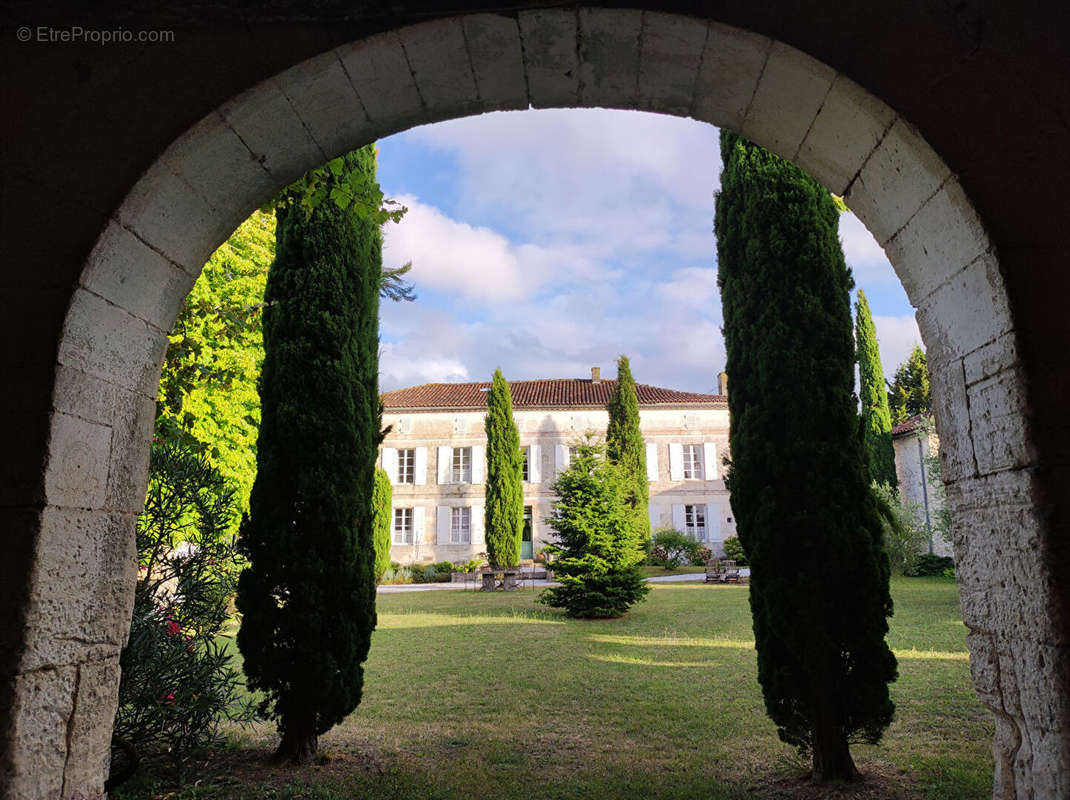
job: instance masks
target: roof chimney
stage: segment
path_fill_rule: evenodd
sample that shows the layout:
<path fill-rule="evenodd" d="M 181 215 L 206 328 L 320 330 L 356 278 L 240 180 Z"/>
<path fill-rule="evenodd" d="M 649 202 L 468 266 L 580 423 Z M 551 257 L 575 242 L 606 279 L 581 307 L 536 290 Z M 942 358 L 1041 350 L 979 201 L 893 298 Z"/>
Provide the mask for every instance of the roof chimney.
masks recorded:
<path fill-rule="evenodd" d="M 591 380 L 592 384 L 600 384 L 600 367 L 595 366 L 591 368 Z"/>
<path fill-rule="evenodd" d="M 728 392 L 728 376 L 726 372 L 723 371 L 718 374 L 718 395 L 727 396 Z"/>

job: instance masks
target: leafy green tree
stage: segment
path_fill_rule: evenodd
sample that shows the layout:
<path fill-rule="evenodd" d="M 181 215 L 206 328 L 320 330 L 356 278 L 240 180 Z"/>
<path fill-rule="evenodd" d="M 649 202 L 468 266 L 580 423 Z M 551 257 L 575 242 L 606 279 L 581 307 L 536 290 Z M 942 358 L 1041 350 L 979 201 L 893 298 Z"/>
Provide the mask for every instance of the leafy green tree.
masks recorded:
<path fill-rule="evenodd" d="M 931 411 L 932 405 L 926 353 L 916 344 L 909 357 L 897 368 L 888 396 L 892 422 L 897 425 L 913 416 Z"/>
<path fill-rule="evenodd" d="M 391 563 L 390 557 L 392 517 L 392 488 L 388 473 L 380 468 L 376 468 L 372 499 L 372 505 L 375 552 L 375 563 L 374 572 L 376 582 L 380 581 Z"/>
<path fill-rule="evenodd" d="M 611 618 L 621 616 L 634 604 L 644 598 L 649 588 L 638 568 L 646 554 L 635 533 L 632 509 L 626 504 L 630 488 L 628 477 L 621 467 L 606 458 L 605 447 L 589 439 L 578 447 L 569 467 L 554 482 L 553 491 L 558 497 L 549 523 L 556 533 L 556 542 L 546 548 L 554 555 L 553 570 L 559 586 L 548 589 L 540 595 L 539 602 L 564 609 L 568 616 L 579 618 Z"/>
<path fill-rule="evenodd" d="M 485 530 L 488 560 L 492 566 L 515 566 L 519 561 L 523 524 L 522 455 L 519 446 L 519 437 L 513 414 L 510 388 L 499 368 L 494 373 L 487 400 L 488 412 L 485 418 L 485 428 L 487 436 L 487 470 L 485 516 Z"/>
<path fill-rule="evenodd" d="M 889 592 L 889 567 L 881 539 L 881 525 L 857 431 L 852 325 L 849 293 L 852 283 L 837 236 L 838 212 L 827 191 L 792 165 L 732 133 L 721 130 L 723 171 L 715 218 L 727 361 L 734 391 L 729 393 L 731 466 L 728 478 L 739 537 L 752 566 L 750 596 L 761 684 L 767 710 L 782 740 L 812 755 L 816 780 L 852 779 L 857 775 L 848 747 L 851 741 L 877 742 L 894 715 L 887 684 L 896 678 L 896 661 L 885 641 L 892 604 Z"/>
<path fill-rule="evenodd" d="M 378 309 L 382 263 L 380 226 L 332 203 L 322 203 L 309 215 L 299 203 L 279 209 L 277 254 L 268 278 L 264 323 L 265 358 L 260 386 L 262 415 L 257 455 L 258 472 L 251 494 L 249 515 L 242 521 L 240 544 L 251 565 L 240 576 L 236 605 L 243 616 L 238 638 L 250 689 L 262 693 L 259 713 L 276 720 L 282 738 L 275 758 L 300 762 L 310 759 L 317 750 L 318 736 L 345 718 L 361 701 L 364 662 L 376 620 L 372 499 L 377 448 L 382 439 L 378 379 Z M 345 156 L 343 176 L 375 183 L 375 153 L 370 145 Z"/>
<path fill-rule="evenodd" d="M 634 524 L 641 541 L 646 541 L 651 535 L 648 512 L 649 490 L 644 444 L 640 428 L 638 397 L 628 358 L 622 355 L 617 361 L 618 375 L 616 384 L 607 405 L 609 420 L 606 438 L 608 459 L 619 465 L 628 478 L 629 489 L 626 501 L 634 512 Z"/>
<path fill-rule="evenodd" d="M 885 484 L 894 489 L 898 485 L 891 433 L 892 426 L 877 338 L 869 305 L 863 290 L 859 289 L 855 309 L 855 332 L 859 378 L 863 440 L 870 477 L 878 484 Z"/>
<path fill-rule="evenodd" d="M 263 299 L 268 270 L 275 253 L 275 221 L 273 216 L 256 211 L 210 257 L 186 301 L 171 332 L 160 381 L 155 428 L 156 439 L 204 452 L 209 461 L 233 487 L 237 509 L 247 511 L 249 494 L 256 472 L 256 441 L 260 418 L 260 402 L 256 386 L 263 359 L 262 324 Z"/>

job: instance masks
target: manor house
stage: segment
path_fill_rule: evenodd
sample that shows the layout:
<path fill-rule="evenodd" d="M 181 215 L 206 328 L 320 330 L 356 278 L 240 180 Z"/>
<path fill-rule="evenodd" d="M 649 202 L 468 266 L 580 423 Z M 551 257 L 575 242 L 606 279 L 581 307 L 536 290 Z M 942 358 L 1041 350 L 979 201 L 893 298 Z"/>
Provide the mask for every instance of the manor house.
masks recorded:
<path fill-rule="evenodd" d="M 383 393 L 383 423 L 392 427 L 381 447 L 381 463 L 393 484 L 392 560 L 403 564 L 469 560 L 486 551 L 483 529 L 486 436 L 484 424 L 490 382 L 473 383 L 432 383 Z M 651 528 L 671 526 L 706 544 L 716 554 L 723 554 L 722 540 L 736 534 L 720 460 L 728 453 L 729 415 L 723 373 L 717 394 L 690 393 L 642 384 L 637 385 L 642 435 L 645 440 Z M 604 437 L 608 422 L 606 405 L 617 381 L 601 379 L 597 366 L 589 378 L 510 381 L 514 413 L 523 453 L 524 525 L 521 559 L 531 559 L 555 534 L 547 523 L 555 496 L 550 488 L 557 474 L 568 467 L 572 451 L 589 431 Z"/>

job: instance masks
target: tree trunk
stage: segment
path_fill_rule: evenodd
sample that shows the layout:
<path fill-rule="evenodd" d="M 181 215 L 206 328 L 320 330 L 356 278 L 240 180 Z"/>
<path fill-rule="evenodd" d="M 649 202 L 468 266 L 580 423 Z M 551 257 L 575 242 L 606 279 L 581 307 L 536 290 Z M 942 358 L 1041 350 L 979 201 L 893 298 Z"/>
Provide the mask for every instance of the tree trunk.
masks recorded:
<path fill-rule="evenodd" d="M 814 727 L 812 734 L 813 768 L 812 779 L 821 782 L 857 780 L 859 776 L 850 753 L 846 735 L 841 725 L 830 711 L 832 704 L 825 702 L 819 702 L 814 711 Z"/>
<path fill-rule="evenodd" d="M 273 757 L 274 763 L 281 763 L 285 761 L 296 764 L 308 763 L 315 755 L 318 748 L 318 737 L 316 731 L 316 713 L 305 713 L 289 715 L 284 718 L 284 730 L 281 741 Z"/>

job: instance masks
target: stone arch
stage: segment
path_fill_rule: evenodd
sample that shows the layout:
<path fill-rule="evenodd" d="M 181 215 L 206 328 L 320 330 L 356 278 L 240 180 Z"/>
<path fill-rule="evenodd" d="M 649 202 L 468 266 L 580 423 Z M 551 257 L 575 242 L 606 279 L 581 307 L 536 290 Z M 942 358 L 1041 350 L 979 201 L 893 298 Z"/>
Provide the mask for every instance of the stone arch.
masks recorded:
<path fill-rule="evenodd" d="M 193 126 L 152 164 L 108 221 L 85 265 L 67 314 L 58 351 L 44 491 L 13 715 L 14 796 L 96 796 L 101 790 L 133 578 L 133 520 L 143 500 L 155 392 L 168 331 L 205 260 L 250 211 L 303 172 L 344 151 L 415 125 L 499 109 L 598 106 L 646 110 L 686 116 L 731 128 L 798 164 L 846 200 L 884 247 L 907 291 L 929 349 L 945 473 L 959 533 L 955 544 L 975 685 L 996 716 L 996 792 L 1001 797 L 1070 795 L 1070 731 L 1060 656 L 1064 650 L 1055 587 L 1043 563 L 1045 546 L 1029 469 L 1033 463 L 1015 330 L 994 248 L 957 178 L 908 121 L 841 73 L 778 40 L 697 18 L 636 10 L 554 9 L 447 18 L 385 32 L 312 58 L 244 92 Z"/>

